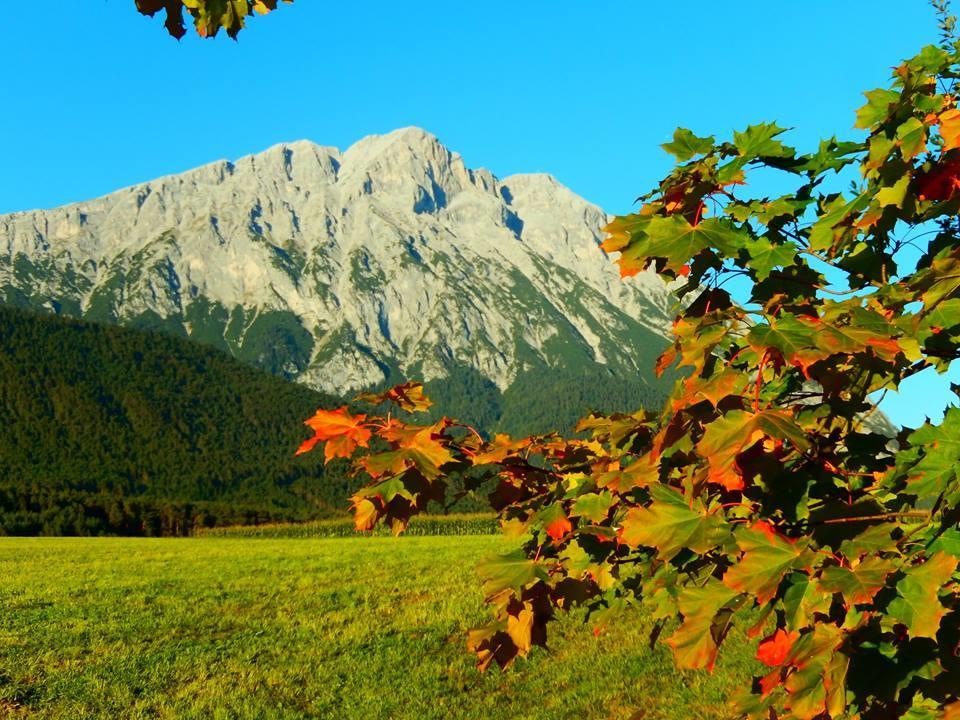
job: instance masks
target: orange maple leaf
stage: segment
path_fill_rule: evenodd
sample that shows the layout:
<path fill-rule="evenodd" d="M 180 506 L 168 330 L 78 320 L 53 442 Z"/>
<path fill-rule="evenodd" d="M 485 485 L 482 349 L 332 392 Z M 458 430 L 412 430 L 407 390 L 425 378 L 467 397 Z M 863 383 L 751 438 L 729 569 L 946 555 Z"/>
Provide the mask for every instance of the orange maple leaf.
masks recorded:
<path fill-rule="evenodd" d="M 567 517 L 561 516 L 549 523 L 545 529 L 548 535 L 555 541 L 559 541 L 568 533 L 572 531 L 572 525 Z"/>
<path fill-rule="evenodd" d="M 938 120 L 940 134 L 944 141 L 943 150 L 946 151 L 960 147 L 960 111 L 956 108 L 952 108 L 940 113 Z"/>
<path fill-rule="evenodd" d="M 416 382 L 408 382 L 394 387 L 382 393 L 363 393 L 356 398 L 377 405 L 389 401 L 393 402 L 402 409 L 413 412 L 420 411 L 425 411 L 434 404 L 425 396 L 422 383 Z"/>
<path fill-rule="evenodd" d="M 350 457 L 357 447 L 367 447 L 372 434 L 370 429 L 363 424 L 366 419 L 366 414 L 352 415 L 346 406 L 330 411 L 321 409 L 303 423 L 315 431 L 315 435 L 301 444 L 296 453 L 298 455 L 308 452 L 319 442 L 327 442 L 324 451 L 325 462 L 337 457 Z"/>
<path fill-rule="evenodd" d="M 770 667 L 777 667 L 783 664 L 800 634 L 796 631 L 788 633 L 781 628 L 760 643 L 755 658 Z"/>

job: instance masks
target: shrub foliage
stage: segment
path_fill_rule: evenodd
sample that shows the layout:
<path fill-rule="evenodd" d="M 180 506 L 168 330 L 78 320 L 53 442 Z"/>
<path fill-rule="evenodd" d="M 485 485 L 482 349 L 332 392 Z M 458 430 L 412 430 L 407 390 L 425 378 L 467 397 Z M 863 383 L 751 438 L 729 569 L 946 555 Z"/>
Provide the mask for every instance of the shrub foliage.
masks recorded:
<path fill-rule="evenodd" d="M 421 425 L 341 410 L 322 410 L 306 422 L 315 432 L 302 451 L 322 441 L 327 459 L 355 456 L 354 467 L 371 479 L 352 499 L 357 529 L 389 524 L 397 533 L 432 500 L 447 501 L 449 473 L 483 465 L 499 473 L 490 501 L 506 531 L 526 537 L 521 551 L 483 563 L 484 588 L 496 619 L 468 637 L 480 666 L 507 665 L 547 639 L 547 626 L 555 611 L 586 604 L 593 627 L 602 629 L 610 614 L 636 607 L 656 622 L 652 639 L 667 642 L 679 667 L 712 669 L 732 624 L 743 623 L 766 670 L 737 702 L 749 718 L 960 718 L 960 482 L 960 409 L 950 409 L 941 424 L 890 433 L 876 419 L 876 398 L 929 367 L 942 373 L 960 353 L 960 115 L 953 86 L 960 73 L 960 52 L 952 42 L 928 47 L 895 68 L 890 88 L 871 90 L 855 118 L 863 140 L 828 139 L 806 154 L 784 144 L 783 129 L 770 122 L 749 127 L 723 142 L 680 128 L 665 148 L 678 162 L 636 212 L 612 221 L 605 244 L 626 277 L 650 268 L 672 284 L 679 299 L 672 344 L 657 363 L 659 371 L 675 366 L 684 370 L 662 412 L 588 416 L 573 439 L 550 434 L 517 440 L 501 435 L 489 441 L 449 418 Z M 408 411 L 428 408 L 420 386 L 410 383 L 369 401 L 391 400 Z M 780 173 L 793 190 L 775 198 L 750 194 L 757 171 Z"/>

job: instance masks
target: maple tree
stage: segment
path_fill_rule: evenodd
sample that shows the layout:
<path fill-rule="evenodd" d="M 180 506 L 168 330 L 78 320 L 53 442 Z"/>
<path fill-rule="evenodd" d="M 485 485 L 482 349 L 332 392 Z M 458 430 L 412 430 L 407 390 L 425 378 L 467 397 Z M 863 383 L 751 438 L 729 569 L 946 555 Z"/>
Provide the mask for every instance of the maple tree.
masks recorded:
<path fill-rule="evenodd" d="M 135 0 L 137 10 L 142 14 L 152 17 L 163 9 L 165 16 L 165 27 L 170 35 L 178 39 L 182 38 L 186 32 L 184 13 L 188 14 L 192 20 L 197 33 L 202 37 L 213 38 L 222 28 L 231 37 L 235 39 L 240 30 L 244 28 L 247 17 L 256 14 L 266 14 L 276 9 L 280 0 Z M 294 0 L 283 0 L 291 4 Z"/>
<path fill-rule="evenodd" d="M 497 485 L 489 497 L 505 532 L 523 539 L 520 549 L 482 563 L 483 588 L 496 618 L 490 625 L 470 632 L 468 643 L 482 669 L 494 662 L 504 667 L 546 641 L 548 623 L 557 611 L 586 605 L 590 624 L 602 631 L 614 615 L 632 610 L 654 622 L 653 640 L 663 637 L 681 668 L 712 668 L 735 622 L 752 638 L 764 671 L 737 701 L 741 715 L 752 718 L 909 718 L 913 720 L 960 718 L 960 409 L 949 408 L 941 424 L 889 432 L 876 419 L 876 398 L 927 367 L 943 372 L 960 354 L 960 119 L 954 83 L 960 75 L 960 49 L 952 36 L 952 21 L 940 3 L 945 40 L 895 67 L 890 88 L 869 91 L 855 118 L 863 140 L 827 139 L 805 154 L 785 144 L 784 130 L 771 122 L 751 126 L 724 142 L 680 129 L 664 148 L 677 159 L 677 167 L 643 198 L 638 212 L 614 219 L 604 245 L 626 277 L 651 268 L 670 284 L 680 301 L 671 344 L 657 364 L 658 373 L 673 365 L 684 370 L 662 412 L 587 416 L 574 437 L 487 438 L 448 418 L 426 425 L 339 409 L 307 420 L 315 434 L 300 450 L 327 441 L 327 457 L 354 456 L 354 468 L 371 479 L 351 500 L 358 531 L 386 522 L 398 533 L 432 501 L 450 501 L 450 474 L 482 466 L 496 472 Z M 363 400 L 416 412 L 425 405 L 421 387 L 411 384 Z M 793 191 L 775 198 L 750 194 L 751 179 L 758 170 L 777 171 L 793 181 Z"/>

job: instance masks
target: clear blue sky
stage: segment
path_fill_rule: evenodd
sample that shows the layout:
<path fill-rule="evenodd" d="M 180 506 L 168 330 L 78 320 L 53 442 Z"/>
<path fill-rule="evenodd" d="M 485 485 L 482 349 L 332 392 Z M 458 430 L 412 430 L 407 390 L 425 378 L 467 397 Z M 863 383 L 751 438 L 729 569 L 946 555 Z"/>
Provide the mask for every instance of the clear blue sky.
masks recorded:
<path fill-rule="evenodd" d="M 179 43 L 165 34 L 161 19 L 140 17 L 132 0 L 5 3 L 0 29 L 3 104 L 0 110 L 0 212 L 60 205 L 219 159 L 240 157 L 279 142 L 304 138 L 343 148 L 365 135 L 416 124 L 434 133 L 471 166 L 485 166 L 500 175 L 543 170 L 610 212 L 624 212 L 670 165 L 659 147 L 679 124 L 700 133 L 722 135 L 753 122 L 772 120 L 793 128 L 792 143 L 803 147 L 823 136 L 848 134 L 863 90 L 886 84 L 892 65 L 937 38 L 932 12 L 924 0 L 812 0 L 806 3 L 736 2 L 644 2 L 629 0 L 416 3 L 301 0 L 251 22 L 236 44 L 225 36 L 205 41 L 190 35 Z M 946 387 L 925 379 L 905 397 L 883 405 L 899 421 L 913 426 L 946 401 Z"/>

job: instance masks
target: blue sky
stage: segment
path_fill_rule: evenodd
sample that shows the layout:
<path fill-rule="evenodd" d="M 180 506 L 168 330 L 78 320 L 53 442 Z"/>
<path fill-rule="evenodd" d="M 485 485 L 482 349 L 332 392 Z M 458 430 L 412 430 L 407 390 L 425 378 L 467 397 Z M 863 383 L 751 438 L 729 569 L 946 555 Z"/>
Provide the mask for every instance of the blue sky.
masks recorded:
<path fill-rule="evenodd" d="M 886 84 L 892 65 L 937 38 L 933 15 L 925 0 L 813 0 L 804 3 L 712 2 L 657 3 L 622 0 L 425 3 L 298 1 L 265 18 L 254 18 L 236 43 L 225 37 L 205 41 L 190 35 L 179 43 L 165 34 L 160 17 L 151 20 L 136 13 L 133 0 L 85 0 L 80 3 L 8 2 L 0 29 L 4 108 L 0 112 L 0 212 L 61 205 L 222 158 L 234 158 L 300 137 L 343 148 L 365 135 L 416 124 L 434 133 L 471 166 L 484 166 L 499 175 L 543 170 L 610 212 L 623 212 L 671 166 L 659 147 L 679 124 L 702 134 L 722 134 L 767 119 L 792 128 L 791 142 L 804 148 L 823 136 L 849 134 L 861 91 Z M 947 387 L 928 379 L 883 406 L 899 421 L 914 426 L 946 402 Z"/>

